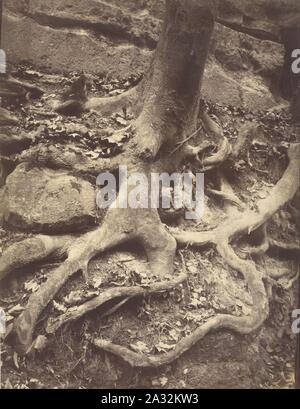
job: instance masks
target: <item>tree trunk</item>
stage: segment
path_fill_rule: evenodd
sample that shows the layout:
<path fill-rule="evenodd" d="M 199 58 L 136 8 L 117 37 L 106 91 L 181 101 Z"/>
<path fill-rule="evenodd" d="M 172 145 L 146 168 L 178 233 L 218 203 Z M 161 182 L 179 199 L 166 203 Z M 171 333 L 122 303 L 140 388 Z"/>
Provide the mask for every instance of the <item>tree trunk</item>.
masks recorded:
<path fill-rule="evenodd" d="M 149 208 L 109 208 L 97 229 L 80 237 L 60 237 L 38 236 L 16 244 L 4 252 L 0 259 L 0 280 L 16 267 L 47 257 L 67 256 L 65 260 L 49 277 L 36 293 L 32 294 L 25 309 L 15 321 L 10 340 L 20 353 L 26 353 L 32 344 L 34 330 L 41 313 L 68 279 L 80 269 L 86 277 L 89 261 L 96 255 L 121 243 L 134 241 L 142 244 L 148 259 L 148 264 L 152 274 L 162 278 L 161 283 L 148 287 L 135 286 L 117 291 L 110 288 L 74 313 L 70 311 L 57 319 L 56 325 L 47 325 L 51 334 L 64 323 L 76 319 L 109 300 L 140 295 L 171 288 L 186 279 L 186 274 L 173 278 L 173 262 L 177 244 L 202 246 L 213 245 L 229 266 L 243 275 L 253 302 L 251 313 L 243 316 L 220 314 L 210 318 L 193 333 L 181 339 L 174 350 L 157 356 L 146 356 L 103 340 L 94 340 L 94 345 L 120 356 L 134 366 L 157 366 L 170 363 L 212 330 L 227 328 L 246 335 L 259 328 L 268 316 L 269 309 L 267 296 L 263 281 L 264 276 L 250 259 L 238 257 L 231 245 L 232 241 L 242 236 L 248 237 L 253 231 L 266 232 L 265 225 L 270 218 L 293 198 L 299 188 L 299 177 L 300 145 L 289 148 L 289 165 L 282 178 L 273 189 L 270 196 L 257 204 L 257 211 L 246 209 L 237 201 L 231 188 L 219 172 L 221 191 L 213 191 L 232 203 L 225 208 L 228 218 L 212 231 L 180 232 L 165 228 L 156 209 Z M 187 159 L 198 159 L 201 171 L 211 170 L 223 163 L 231 154 L 231 146 L 223 134 L 222 129 L 201 110 L 201 85 L 215 18 L 215 9 L 213 0 L 167 0 L 166 14 L 160 39 L 152 62 L 143 82 L 137 89 L 128 93 L 128 100 L 135 108 L 136 118 L 131 125 L 132 137 L 121 154 L 110 159 L 95 159 L 77 155 L 70 150 L 38 145 L 28 150 L 22 157 L 23 161 L 60 168 L 69 168 L 72 172 L 93 175 L 108 171 L 113 172 L 121 165 L 126 165 L 129 172 L 138 172 L 146 175 L 150 187 L 150 173 L 174 172 Z M 220 147 L 216 153 L 201 162 L 197 154 L 201 151 L 201 135 L 198 120 L 208 134 L 219 139 Z M 101 112 L 104 104 L 103 98 L 98 100 L 86 101 L 85 107 L 98 107 Z M 106 100 L 112 107 L 126 100 L 126 95 Z M 263 238 L 265 250 L 269 247 L 268 237 L 264 233 Z M 193 138 L 197 140 L 198 147 L 187 144 Z M 35 249 L 33 257 L 30 251 L 30 247 Z M 133 101 L 135 94 L 138 100 Z"/>
<path fill-rule="evenodd" d="M 138 138 L 138 149 L 143 157 L 155 158 L 162 144 L 169 143 L 172 147 L 178 138 L 182 138 L 196 131 L 199 112 L 202 80 L 214 24 L 214 14 L 213 1 L 205 0 L 168 0 L 166 14 L 161 35 L 153 61 L 143 83 L 141 94 L 141 100 L 142 110 L 136 123 Z"/>
<path fill-rule="evenodd" d="M 135 135 L 128 145 L 125 153 L 112 160 L 84 161 L 77 165 L 89 172 L 97 172 L 115 170 L 118 165 L 127 165 L 129 171 L 145 173 L 150 181 L 150 171 L 169 172 L 170 168 L 177 169 L 183 159 L 192 152 L 186 147 L 171 157 L 170 152 L 176 143 L 197 130 L 200 101 L 201 84 L 214 23 L 214 10 L 212 0 L 167 0 L 166 14 L 161 36 L 152 62 L 140 89 L 136 107 L 138 116 L 132 127 Z M 162 277 L 173 272 L 173 263 L 176 247 L 176 241 L 161 223 L 157 210 L 150 208 L 144 209 L 109 209 L 98 229 L 74 241 L 67 251 L 68 257 L 66 262 L 54 272 L 38 292 L 31 296 L 24 311 L 16 320 L 11 338 L 20 352 L 26 352 L 31 345 L 34 328 L 42 311 L 70 276 L 79 270 L 86 272 L 89 260 L 100 252 L 127 240 L 137 240 L 143 245 L 149 261 L 149 266 L 153 273 Z M 69 165 L 74 168 L 79 158 L 65 157 L 61 151 L 46 153 L 46 162 L 55 163 L 60 167 Z M 158 153 L 164 144 L 167 148 Z M 7 263 L 2 263 L 7 271 Z M 42 159 L 40 152 L 37 159 Z M 44 241 L 43 236 L 38 239 Z"/>

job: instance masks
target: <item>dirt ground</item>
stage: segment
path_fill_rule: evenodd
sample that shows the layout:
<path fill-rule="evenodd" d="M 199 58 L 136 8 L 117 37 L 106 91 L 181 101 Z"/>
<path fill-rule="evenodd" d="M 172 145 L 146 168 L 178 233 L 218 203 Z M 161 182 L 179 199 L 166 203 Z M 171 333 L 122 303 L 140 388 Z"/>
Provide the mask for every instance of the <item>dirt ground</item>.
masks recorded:
<path fill-rule="evenodd" d="M 139 352 L 157 354 L 171 350 L 182 337 L 189 334 L 200 324 L 220 312 L 242 316 L 251 308 L 251 299 L 240 275 L 226 266 L 213 249 L 180 249 L 183 258 L 178 255 L 175 262 L 176 274 L 186 268 L 189 275 L 188 281 L 171 291 L 128 301 L 115 313 L 111 312 L 112 305 L 107 305 L 62 328 L 53 336 L 46 335 L 45 328 L 47 320 L 57 316 L 81 302 L 98 294 L 107 287 L 140 284 L 146 285 L 157 280 L 146 273 L 147 263 L 141 250 L 128 246 L 93 260 L 90 266 L 92 284 L 88 286 L 79 274 L 74 276 L 45 310 L 35 334 L 42 335 L 40 344 L 27 357 L 20 357 L 7 345 L 2 346 L 3 373 L 2 378 L 5 388 L 196 388 L 200 387 L 219 388 L 294 388 L 295 338 L 291 331 L 291 313 L 297 306 L 297 277 L 300 268 L 297 260 L 286 260 L 273 253 L 260 256 L 255 260 L 260 270 L 289 272 L 287 278 L 278 280 L 270 296 L 270 316 L 262 328 L 252 335 L 243 336 L 225 331 L 210 334 L 175 362 L 159 369 L 137 370 L 110 354 L 95 349 L 89 342 L 89 335 L 97 335 Z M 271 187 L 278 181 L 287 165 L 285 152 L 286 144 L 299 140 L 299 127 L 292 123 L 287 107 L 280 107 L 276 110 L 256 113 L 229 106 L 212 104 L 206 100 L 210 112 L 219 118 L 231 143 L 238 143 L 238 129 L 245 123 L 255 122 L 261 125 L 261 131 L 235 164 L 236 179 L 234 189 L 240 200 L 255 206 L 257 199 L 266 197 Z M 47 111 L 47 101 L 72 82 L 77 73 L 58 75 L 37 71 L 34 67 L 23 65 L 15 68 L 14 75 L 47 89 L 45 95 L 36 102 L 12 107 L 8 101 L 6 105 L 20 119 L 20 125 L 16 130 L 32 133 L 40 129 L 35 143 L 42 141 L 46 144 L 59 146 L 73 143 L 86 154 L 110 157 L 121 151 L 124 140 L 115 141 L 102 129 L 121 129 L 129 122 L 131 113 L 113 112 L 107 117 L 100 117 L 92 113 L 86 113 L 81 117 L 48 116 L 38 111 Z M 35 265 L 17 272 L 3 283 L 0 290 L 0 306 L 7 312 L 9 325 L 22 310 L 30 294 L 36 291 L 51 273 L 54 265 Z M 121 79 L 91 75 L 89 79 L 89 92 L 97 96 L 117 95 L 137 84 L 141 78 L 137 76 Z M 288 209 L 282 209 L 267 227 L 270 237 L 292 243 L 298 239 L 295 226 Z M 207 195 L 206 202 L 208 211 L 201 222 L 201 230 L 208 230 L 219 224 L 225 217 L 217 198 Z M 0 252 L 16 241 L 29 237 L 30 233 L 5 228 L 0 229 Z M 192 222 L 184 222 L 179 228 L 196 229 L 200 227 Z M 213 182 L 208 174 L 205 181 L 205 187 Z M 243 247 L 236 252 L 242 257 Z"/>

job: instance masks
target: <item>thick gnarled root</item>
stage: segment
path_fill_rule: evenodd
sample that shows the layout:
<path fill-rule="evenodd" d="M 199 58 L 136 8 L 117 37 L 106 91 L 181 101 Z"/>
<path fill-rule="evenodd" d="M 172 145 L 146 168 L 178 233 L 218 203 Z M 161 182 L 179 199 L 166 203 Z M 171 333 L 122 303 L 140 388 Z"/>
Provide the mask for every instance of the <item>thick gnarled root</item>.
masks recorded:
<path fill-rule="evenodd" d="M 101 115 L 109 115 L 113 112 L 125 111 L 125 112 L 129 109 L 133 107 L 137 100 L 138 96 L 138 91 L 137 87 L 135 87 L 119 95 L 112 97 L 95 97 L 89 98 L 85 105 L 85 109 L 95 111 Z"/>
<path fill-rule="evenodd" d="M 56 254 L 66 256 L 66 261 L 54 271 L 36 293 L 32 294 L 25 309 L 15 322 L 10 338 L 19 352 L 26 353 L 32 344 L 35 327 L 43 310 L 72 275 L 81 269 L 87 279 L 88 262 L 99 253 L 128 240 L 136 240 L 142 244 L 148 257 L 151 272 L 161 277 L 172 274 L 176 244 L 213 245 L 229 266 L 243 275 L 253 300 L 253 306 L 249 316 L 239 317 L 222 314 L 210 319 L 193 333 L 179 342 L 173 351 L 157 356 L 149 356 L 138 354 L 124 347 L 115 345 L 105 340 L 92 340 L 95 346 L 118 355 L 134 366 L 159 366 L 173 361 L 211 331 L 226 328 L 242 334 L 247 334 L 259 328 L 268 316 L 268 301 L 262 275 L 252 261 L 240 259 L 230 246 L 233 240 L 258 230 L 283 206 L 291 200 L 299 188 L 299 168 L 300 148 L 298 144 L 289 150 L 290 164 L 283 177 L 274 188 L 269 198 L 258 202 L 258 212 L 243 209 L 231 211 L 228 220 L 211 232 L 181 232 L 175 231 L 171 234 L 163 228 L 156 211 L 144 209 L 128 210 L 109 210 L 100 228 L 79 238 L 68 238 L 59 242 L 45 236 L 31 239 L 6 251 L 0 260 L 0 270 L 4 276 L 8 271 Z M 31 148 L 20 156 L 20 160 L 57 168 L 67 168 L 75 172 L 96 175 L 102 172 L 116 170 L 120 163 L 134 169 L 143 171 L 147 169 L 149 174 L 158 163 L 179 168 L 174 155 L 169 163 L 160 148 L 172 142 L 176 147 L 179 137 L 193 136 L 198 127 L 198 118 L 202 78 L 209 49 L 209 42 L 213 32 L 216 10 L 210 0 L 168 0 L 166 18 L 153 62 L 143 82 L 136 119 L 132 126 L 135 134 L 126 147 L 127 151 L 114 158 L 93 160 L 73 151 L 70 146 L 64 149 L 39 145 Z M 115 297 L 126 299 L 153 291 L 162 291 L 186 278 L 185 274 L 169 281 L 158 283 L 149 289 L 140 288 L 111 289 L 80 307 L 77 314 L 63 316 L 48 326 L 50 333 L 66 322 L 74 320 Z M 203 171 L 217 168 L 233 154 L 231 146 L 219 126 L 204 113 L 202 118 L 204 128 L 218 142 L 219 150 L 201 162 Z M 81 100 L 68 98 L 70 105 L 63 108 L 93 109 L 103 114 L 131 105 L 136 96 L 134 89 L 126 94 L 110 99 L 85 100 L 85 92 Z M 222 197 L 228 202 L 237 201 L 230 192 L 226 195 Z M 200 151 L 187 148 L 186 154 L 196 157 Z M 37 247 L 35 252 L 27 252 L 30 247 Z"/>
<path fill-rule="evenodd" d="M 163 277 L 173 273 L 173 263 L 176 247 L 176 240 L 163 228 L 156 210 L 132 209 L 126 209 L 122 212 L 118 209 L 110 209 L 101 227 L 76 239 L 65 238 L 61 240 L 44 236 L 28 240 L 15 246 L 15 250 L 18 249 L 19 256 L 16 260 L 13 256 L 14 249 L 8 249 L 1 259 L 4 272 L 8 266 L 12 269 L 48 256 L 54 251 L 67 253 L 67 260 L 55 270 L 37 292 L 31 295 L 25 309 L 15 321 L 13 330 L 9 335 L 9 341 L 19 353 L 26 354 L 32 345 L 34 330 L 40 314 L 70 277 L 78 271 L 81 271 L 87 280 L 87 271 L 89 261 L 98 254 L 117 245 L 130 240 L 139 240 L 143 245 L 147 254 L 150 268 L 157 276 Z M 26 255 L 33 244 L 38 248 L 34 256 Z M 123 294 L 127 297 L 131 294 Z"/>
<path fill-rule="evenodd" d="M 18 80 L 10 76 L 4 76 L 0 80 L 0 97 L 22 98 L 26 98 L 27 96 L 33 98 L 39 98 L 44 94 L 44 90 L 27 82 Z"/>
<path fill-rule="evenodd" d="M 220 329 L 229 329 L 241 334 L 248 334 L 259 328 L 267 318 L 269 310 L 267 297 L 261 275 L 258 271 L 253 263 L 239 259 L 228 245 L 221 244 L 217 247 L 220 253 L 231 267 L 241 272 L 246 280 L 253 299 L 253 305 L 252 312 L 249 316 L 239 317 L 221 314 L 211 318 L 190 335 L 178 342 L 174 350 L 156 356 L 137 353 L 125 347 L 114 344 L 109 341 L 101 339 L 91 339 L 92 344 L 96 347 L 118 356 L 134 367 L 158 367 L 173 362 L 210 332 Z"/>
<path fill-rule="evenodd" d="M 276 254 L 283 255 L 283 256 L 288 258 L 299 257 L 300 251 L 300 244 L 298 243 L 288 243 L 280 242 L 276 240 L 272 239 L 268 239 L 269 246 L 268 251 Z"/>
<path fill-rule="evenodd" d="M 258 204 L 259 213 L 247 211 L 243 213 L 238 212 L 214 231 L 197 233 L 193 232 L 172 233 L 180 244 L 188 244 L 201 246 L 209 244 L 214 245 L 219 253 L 229 266 L 242 274 L 246 282 L 253 301 L 253 306 L 250 315 L 242 317 L 227 315 L 219 315 L 210 319 L 190 335 L 179 341 L 174 350 L 157 356 L 137 353 L 125 347 L 114 344 L 109 341 L 101 339 L 91 339 L 94 346 L 117 355 L 134 367 L 156 367 L 171 363 L 211 331 L 226 328 L 241 334 L 248 334 L 258 329 L 268 317 L 269 310 L 267 293 L 263 281 L 264 277 L 257 269 L 254 262 L 240 259 L 235 253 L 229 243 L 238 236 L 252 232 L 265 225 L 268 219 L 272 216 L 283 206 L 293 199 L 299 188 L 299 176 L 300 144 L 289 149 L 290 163 L 282 178 L 273 189 L 269 197 Z"/>
<path fill-rule="evenodd" d="M 96 254 L 109 248 L 119 243 L 121 238 L 113 235 L 108 236 L 106 230 L 101 228 L 69 242 L 65 250 L 68 258 L 55 270 L 51 274 L 46 282 L 42 284 L 38 291 L 32 294 L 29 299 L 25 309 L 15 321 L 13 329 L 9 335 L 9 341 L 19 353 L 26 354 L 33 342 L 33 335 L 36 324 L 40 314 L 66 282 L 76 272 L 81 271 L 86 279 L 88 263 Z M 42 247 L 41 250 L 35 257 L 35 262 L 38 256 L 44 256 L 46 253 Z M 31 243 L 28 242 L 22 245 L 25 249 Z M 9 259 L 7 252 L 4 259 L 5 261 Z M 22 261 L 29 261 L 19 258 L 19 266 Z M 37 243 L 40 245 L 45 241 Z M 25 251 L 22 250 L 22 256 Z M 62 249 L 56 248 L 57 251 Z"/>
<path fill-rule="evenodd" d="M 98 296 L 80 306 L 74 310 L 69 311 L 57 318 L 51 319 L 48 322 L 46 330 L 50 334 L 54 333 L 62 326 L 68 323 L 76 320 L 87 314 L 87 313 L 100 307 L 109 301 L 120 298 L 121 297 L 127 300 L 134 297 L 139 297 L 170 290 L 187 280 L 187 274 L 183 273 L 167 281 L 155 283 L 146 287 L 139 286 L 110 288 L 106 290 Z"/>
<path fill-rule="evenodd" d="M 40 235 L 18 242 L 14 244 L 4 251 L 0 258 L 0 281 L 7 277 L 11 272 L 28 265 L 47 259 L 58 259 L 63 257 L 74 238 L 71 236 L 58 236 L 52 237 L 43 235 Z"/>
<path fill-rule="evenodd" d="M 109 115 L 113 112 L 118 112 L 122 111 L 126 112 L 133 108 L 138 98 L 138 91 L 137 86 L 126 91 L 121 94 L 116 96 L 106 97 L 92 97 L 84 99 L 82 98 L 74 98 L 74 95 L 65 101 L 55 100 L 51 101 L 51 108 L 58 113 L 64 115 L 79 115 L 85 111 L 92 111 L 96 112 L 100 115 Z"/>
<path fill-rule="evenodd" d="M 232 153 L 232 149 L 231 145 L 228 140 L 224 135 L 222 127 L 218 124 L 209 116 L 207 112 L 203 111 L 201 115 L 202 122 L 204 127 L 207 133 L 213 137 L 213 139 L 217 139 L 219 146 L 218 151 L 212 155 L 206 158 L 202 162 L 202 171 L 208 171 L 218 167 L 228 159 Z"/>
<path fill-rule="evenodd" d="M 69 278 L 76 272 L 85 267 L 79 262 L 67 260 L 58 268 L 54 271 L 45 283 L 41 286 L 37 292 L 31 295 L 25 309 L 16 320 L 12 331 L 10 332 L 8 341 L 14 348 L 17 351 L 21 354 L 25 354 L 29 351 L 33 341 L 33 333 L 38 319 L 41 313 L 67 280 Z"/>

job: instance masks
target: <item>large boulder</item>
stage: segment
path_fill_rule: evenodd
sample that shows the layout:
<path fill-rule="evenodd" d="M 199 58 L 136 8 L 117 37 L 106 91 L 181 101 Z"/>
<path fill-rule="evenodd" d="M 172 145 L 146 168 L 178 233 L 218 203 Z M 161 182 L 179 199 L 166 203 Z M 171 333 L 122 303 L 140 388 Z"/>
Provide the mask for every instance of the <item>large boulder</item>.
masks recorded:
<path fill-rule="evenodd" d="M 133 43 L 154 48 L 158 38 L 160 21 L 154 17 L 146 10 L 142 12 L 144 7 L 136 5 L 135 8 L 122 4 L 118 6 L 107 2 L 95 0 L 82 0 L 79 2 L 71 0 L 52 0 L 48 2 L 41 0 L 30 0 L 22 7 L 13 3 L 7 5 L 7 10 L 20 12 L 30 18 L 42 25 L 52 26 L 64 28 L 72 28 L 80 27 L 88 29 L 92 31 L 97 35 L 98 33 L 106 35 L 118 41 L 118 39 L 131 41 Z"/>
<path fill-rule="evenodd" d="M 110 3 L 93 0 L 77 2 L 70 0 L 53 0 L 46 3 L 40 0 L 31 0 L 23 3 L 13 1 L 7 4 L 4 22 L 4 46 L 11 62 L 27 61 L 40 68 L 48 68 L 55 72 L 82 71 L 94 74 L 111 75 L 115 77 L 121 77 L 144 73 L 149 65 L 155 43 L 158 37 L 164 8 L 163 0 L 143 1 L 124 1 L 114 0 Z M 265 40 L 259 40 L 249 35 L 234 30 L 220 24 L 216 24 L 210 52 L 210 57 L 203 84 L 203 96 L 211 101 L 226 104 L 229 100 L 233 105 L 246 106 L 251 109 L 268 109 L 278 104 L 271 88 L 279 82 L 279 73 L 283 63 L 284 49 L 281 44 Z"/>
<path fill-rule="evenodd" d="M 279 97 L 275 98 L 274 96 L 259 76 L 243 76 L 239 79 L 230 75 L 221 67 L 215 64 L 208 64 L 205 71 L 205 80 L 203 83 L 202 94 L 205 99 L 215 103 L 226 105 L 230 105 L 253 111 L 269 109 L 278 105 L 281 100 Z"/>
<path fill-rule="evenodd" d="M 165 0 L 113 0 L 109 2 L 98 0 L 84 0 L 80 1 L 66 0 L 51 0 L 46 2 L 42 0 L 11 0 L 6 3 L 6 8 L 13 12 L 29 16 L 45 23 L 58 22 L 63 26 L 67 26 L 85 21 L 86 26 L 97 24 L 100 31 L 104 29 L 108 32 L 129 36 L 140 41 L 151 42 L 156 38 L 159 21 L 163 18 Z M 218 7 L 218 18 L 223 24 L 228 25 L 240 31 L 265 39 L 281 41 L 281 29 L 300 25 L 300 19 L 299 0 L 216 0 Z"/>
<path fill-rule="evenodd" d="M 98 0 L 84 0 L 77 2 L 70 0 L 53 0 L 46 2 L 39 0 L 12 0 L 7 2 L 4 17 L 4 36 L 3 43 L 10 62 L 21 62 L 26 61 L 40 68 L 47 68 L 57 72 L 84 71 L 88 73 L 121 77 L 144 73 L 148 66 L 159 35 L 164 9 L 164 0 L 113 0 L 109 2 Z M 274 95 L 279 95 L 280 73 L 283 67 L 285 50 L 279 41 L 283 40 L 285 27 L 296 24 L 300 18 L 297 0 L 255 0 L 251 2 L 243 0 L 219 0 L 219 20 L 223 24 L 216 24 L 210 55 L 203 84 L 204 97 L 214 102 L 225 103 L 229 101 L 234 105 L 257 109 L 269 109 L 281 102 Z"/>
<path fill-rule="evenodd" d="M 143 73 L 147 67 L 151 56 L 151 52 L 155 47 L 159 35 L 161 21 L 151 14 L 146 7 L 146 2 L 142 1 L 108 2 L 96 0 L 84 0 L 80 1 L 66 0 L 52 0 L 46 2 L 42 0 L 13 0 L 6 3 L 3 21 L 3 47 L 6 51 L 9 62 L 28 62 L 38 67 L 46 68 L 58 72 L 68 72 L 77 70 L 106 75 L 121 77 Z M 161 10 L 164 9 L 161 3 Z"/>
<path fill-rule="evenodd" d="M 93 73 L 123 77 L 144 72 L 149 62 L 151 51 L 137 46 L 129 42 L 114 41 L 108 37 L 102 36 L 96 37 L 84 28 L 63 28 L 59 26 L 51 26 L 40 24 L 28 17 L 9 14 L 5 14 L 3 20 L 3 47 L 6 51 L 8 63 L 18 63 L 27 62 L 38 68 L 49 70 L 53 72 L 70 72 L 78 70 Z"/>
<path fill-rule="evenodd" d="M 93 186 L 88 182 L 67 174 L 68 173 L 46 169 L 40 169 L 36 168 L 28 169 L 26 164 L 21 164 L 16 168 L 14 172 L 7 177 L 6 184 L 2 191 L 1 197 L 0 210 L 5 225 L 21 230 L 27 230 L 31 232 L 60 233 L 61 232 L 66 233 L 76 231 L 84 230 L 91 227 L 95 222 L 95 192 Z"/>
<path fill-rule="evenodd" d="M 283 29 L 293 26 L 300 26 L 300 15 L 299 0 L 218 0 L 219 10 L 219 21 L 230 26 L 235 29 L 263 39 L 268 39 L 277 41 L 281 41 L 281 34 Z"/>
<path fill-rule="evenodd" d="M 280 102 L 279 91 L 280 75 L 284 61 L 284 48 L 281 44 L 267 40 L 260 40 L 244 33 L 238 32 L 220 24 L 216 24 L 214 34 L 211 42 L 210 55 L 205 71 L 202 92 L 205 98 L 217 103 L 224 104 L 229 104 L 253 110 L 265 110 L 274 107 Z"/>

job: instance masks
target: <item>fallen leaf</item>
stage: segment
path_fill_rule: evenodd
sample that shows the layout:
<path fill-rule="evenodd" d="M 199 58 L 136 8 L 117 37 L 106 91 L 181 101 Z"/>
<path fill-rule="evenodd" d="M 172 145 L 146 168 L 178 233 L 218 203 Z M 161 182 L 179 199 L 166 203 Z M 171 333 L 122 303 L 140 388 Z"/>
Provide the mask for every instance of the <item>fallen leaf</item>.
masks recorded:
<path fill-rule="evenodd" d="M 57 302 L 53 300 L 53 305 L 56 310 L 61 313 L 65 313 L 67 310 L 67 309 L 64 305 L 60 304 Z"/>
<path fill-rule="evenodd" d="M 160 384 L 162 387 L 166 386 L 166 385 L 168 382 L 169 381 L 167 377 L 161 377 L 160 379 L 159 377 Z"/>
<path fill-rule="evenodd" d="M 31 281 L 25 283 L 24 287 L 26 291 L 31 291 L 32 293 L 36 292 L 39 288 L 40 286 L 35 280 L 31 280 Z"/>
<path fill-rule="evenodd" d="M 130 344 L 130 346 L 135 352 L 142 353 L 149 353 L 150 351 L 150 350 L 146 344 L 140 341 L 139 341 L 134 344 Z"/>

